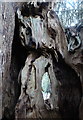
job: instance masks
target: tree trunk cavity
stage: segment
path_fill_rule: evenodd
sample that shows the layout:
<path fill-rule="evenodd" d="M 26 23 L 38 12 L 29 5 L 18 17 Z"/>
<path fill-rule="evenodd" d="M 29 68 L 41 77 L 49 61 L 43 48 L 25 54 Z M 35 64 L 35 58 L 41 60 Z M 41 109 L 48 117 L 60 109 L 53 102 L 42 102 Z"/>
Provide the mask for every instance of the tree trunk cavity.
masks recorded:
<path fill-rule="evenodd" d="M 58 118 L 61 120 L 79 120 L 83 120 L 82 116 L 83 112 L 83 85 L 83 60 L 82 62 L 83 54 L 83 36 L 82 34 L 83 30 L 81 29 L 79 33 L 80 38 L 82 42 L 81 43 L 80 47 L 73 52 L 68 52 L 68 44 L 65 32 L 59 21 L 58 17 L 53 9 L 52 3 L 46 2 L 41 2 L 33 3 L 29 2 L 27 3 L 0 3 L 0 32 L 0 36 L 1 40 L 0 45 L 0 76 L 1 80 L 0 89 L 0 115 L 2 120 L 7 119 L 17 120 L 23 118 L 27 119 L 30 118 L 40 118 L 38 119 L 47 118 Z M 44 81 L 46 84 L 42 85 Z M 74 29 L 76 28 L 71 28 Z"/>

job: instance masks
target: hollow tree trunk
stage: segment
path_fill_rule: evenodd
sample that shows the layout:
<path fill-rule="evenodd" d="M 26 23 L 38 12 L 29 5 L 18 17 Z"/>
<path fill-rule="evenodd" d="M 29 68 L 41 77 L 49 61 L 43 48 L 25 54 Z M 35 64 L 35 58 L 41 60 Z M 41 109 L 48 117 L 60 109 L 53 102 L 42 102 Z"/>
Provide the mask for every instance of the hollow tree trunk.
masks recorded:
<path fill-rule="evenodd" d="M 79 118 L 79 105 L 80 107 L 80 116 L 81 120 L 82 120 L 83 106 L 82 94 L 83 94 L 82 86 L 83 82 L 83 71 L 82 50 L 83 42 L 79 49 L 75 51 L 75 53 L 70 54 L 67 49 L 67 40 L 63 29 L 56 14 L 52 9 L 53 4 L 49 3 L 37 3 L 39 4 L 33 3 L 34 4 L 28 3 L 0 3 L 0 39 L 1 37 L 0 44 L 0 82 L 1 82 L 0 87 L 0 115 L 3 119 L 7 118 L 9 119 L 13 119 L 15 111 L 15 119 L 24 118 L 57 118 L 67 120 L 67 119 L 78 120 Z M 81 39 L 83 38 L 82 33 L 80 33 Z M 44 87 L 43 83 L 47 83 Z"/>

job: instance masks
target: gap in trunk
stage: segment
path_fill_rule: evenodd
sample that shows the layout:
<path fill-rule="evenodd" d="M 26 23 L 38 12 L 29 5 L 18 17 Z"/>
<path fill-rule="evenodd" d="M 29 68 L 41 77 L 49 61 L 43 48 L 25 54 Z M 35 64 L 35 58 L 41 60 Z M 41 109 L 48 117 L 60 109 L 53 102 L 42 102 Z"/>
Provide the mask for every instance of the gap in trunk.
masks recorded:
<path fill-rule="evenodd" d="M 12 103 L 13 105 L 12 109 L 13 113 L 10 118 L 12 120 L 14 120 L 15 115 L 14 111 L 15 113 L 14 109 L 15 111 L 15 106 L 17 102 L 21 92 L 21 81 L 18 81 L 18 76 L 21 70 L 25 64 L 25 61 L 27 57 L 27 49 L 26 51 L 25 47 L 22 46 L 19 36 L 19 23 L 16 15 L 15 20 L 15 26 L 14 37 L 12 45 L 12 48 L 11 61 L 10 71 L 11 83 L 13 87 L 11 87 L 11 92 L 13 89 L 13 99 Z M 3 119 L 4 120 L 5 119 L 5 115 Z"/>

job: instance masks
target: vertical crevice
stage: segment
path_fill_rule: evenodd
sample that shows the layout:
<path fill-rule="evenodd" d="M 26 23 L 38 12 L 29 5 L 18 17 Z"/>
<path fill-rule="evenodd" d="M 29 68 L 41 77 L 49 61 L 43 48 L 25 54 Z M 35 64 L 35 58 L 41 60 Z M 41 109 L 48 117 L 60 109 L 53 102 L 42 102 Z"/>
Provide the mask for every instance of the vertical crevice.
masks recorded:
<path fill-rule="evenodd" d="M 11 62 L 10 70 L 10 74 L 12 85 L 14 87 L 11 87 L 11 91 L 13 91 L 13 98 L 14 102 L 13 105 L 13 109 L 12 110 L 14 111 L 15 106 L 17 102 L 21 92 L 21 81 L 19 80 L 18 82 L 18 75 L 20 74 L 21 70 L 25 64 L 25 62 L 27 55 L 27 50 L 22 46 L 19 36 L 19 23 L 16 15 L 15 20 L 15 25 L 14 36 L 12 46 Z M 14 112 L 13 115 L 10 117 L 14 118 Z"/>
<path fill-rule="evenodd" d="M 33 66 L 34 68 L 35 74 L 34 72 L 35 76 L 35 89 L 37 89 L 37 85 L 36 81 L 37 83 L 36 78 L 36 68 L 37 67 Z"/>

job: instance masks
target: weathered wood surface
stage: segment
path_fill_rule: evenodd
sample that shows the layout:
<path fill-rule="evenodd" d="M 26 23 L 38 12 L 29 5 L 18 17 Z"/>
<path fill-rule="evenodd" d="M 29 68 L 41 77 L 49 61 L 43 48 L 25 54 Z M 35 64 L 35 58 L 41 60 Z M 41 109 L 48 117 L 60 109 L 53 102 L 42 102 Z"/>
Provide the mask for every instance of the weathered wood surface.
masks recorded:
<path fill-rule="evenodd" d="M 58 115 L 60 110 L 61 113 L 63 118 L 66 119 L 64 118 L 78 119 L 79 113 L 79 107 L 81 99 L 81 86 L 79 77 L 76 75 L 75 71 L 72 70 L 72 68 L 75 69 L 75 67 L 73 67 L 72 60 L 70 64 L 70 62 L 68 58 L 69 56 L 71 60 L 71 55 L 74 56 L 71 54 L 69 53 L 68 48 L 67 40 L 63 29 L 59 21 L 58 17 L 53 10 L 49 10 L 47 6 L 49 5 L 46 5 L 46 9 L 44 8 L 43 8 L 41 13 L 40 10 L 38 14 L 37 10 L 39 9 L 34 8 L 34 12 L 36 10 L 36 12 L 32 13 L 32 11 L 28 11 L 31 13 L 30 14 L 26 12 L 25 15 L 27 17 L 22 17 L 22 16 L 23 15 L 18 13 L 18 16 L 21 15 L 18 18 L 22 23 L 23 24 L 27 23 L 29 25 L 26 27 L 25 25 L 25 28 L 23 27 L 20 32 L 24 35 L 21 35 L 20 37 L 22 44 L 26 47 L 27 51 L 29 47 L 31 49 L 29 54 L 31 54 L 33 50 L 35 55 L 35 51 L 36 53 L 40 55 L 36 60 L 34 61 L 37 61 L 37 66 L 34 68 L 38 69 L 37 73 L 40 73 L 36 75 L 37 84 L 39 85 L 43 75 L 44 74 L 44 66 L 40 66 L 45 64 L 44 63 L 42 64 L 41 58 L 40 56 L 46 56 L 48 59 L 49 54 L 51 54 L 52 58 L 49 59 L 55 59 L 55 60 L 54 64 L 52 66 L 54 66 L 55 65 L 57 60 L 57 65 L 60 64 L 61 64 L 60 61 L 58 61 L 60 56 L 57 53 L 58 50 L 61 55 L 62 55 L 62 59 L 64 58 L 66 63 L 63 62 L 62 64 L 68 64 L 73 68 L 65 67 L 64 65 L 64 71 L 62 67 L 62 69 L 61 73 L 58 74 L 57 67 L 60 69 L 59 67 L 61 66 L 56 66 L 55 71 L 57 71 L 55 75 L 59 76 L 57 77 L 55 87 L 59 79 L 60 79 L 59 85 L 63 86 L 58 88 L 58 93 L 61 92 L 60 94 L 57 94 L 57 97 L 59 97 L 59 103 L 57 107 L 58 109 Z M 41 87 L 39 86 L 39 90 L 35 92 L 38 93 L 38 96 L 34 95 L 36 96 L 36 99 L 39 95 L 41 99 L 41 102 L 38 98 L 39 101 L 37 105 L 35 102 L 38 115 L 36 116 L 34 117 L 40 117 L 39 112 L 39 108 L 43 109 L 40 106 L 45 103 L 42 103 L 41 92 L 40 92 Z M 25 104 L 21 105 L 22 100 L 21 99 L 20 104 L 19 101 L 16 107 L 17 111 L 16 114 L 16 118 L 19 118 L 20 116 L 19 111 L 20 113 L 21 108 L 19 108 Z M 29 43 L 30 39 L 29 37 L 30 33 L 29 32 L 27 37 L 26 33 L 27 29 L 27 27 L 32 30 L 31 31 L 31 35 L 32 43 Z M 68 78 L 66 78 L 66 75 L 68 72 L 65 74 L 65 69 L 70 69 L 70 83 Z M 68 83 L 67 86 L 70 89 L 66 92 L 68 93 L 64 92 L 64 83 L 66 86 L 66 81 L 65 81 L 66 79 Z M 69 98 L 72 100 L 68 100 L 67 95 L 68 94 L 70 94 L 70 92 L 73 88 L 73 91 Z M 67 108 L 62 104 L 65 102 L 65 98 L 66 99 L 68 103 Z M 28 112 L 22 114 L 22 117 L 26 116 L 27 119 L 27 116 Z M 53 114 L 57 119 L 56 111 L 54 112 L 53 110 Z M 42 117 L 42 116 L 45 117 L 46 113 L 43 116 L 42 113 L 41 111 L 41 119 Z M 76 93 L 78 97 L 78 100 L 76 100 Z M 51 71 L 55 70 L 54 69 L 53 67 L 52 67 Z M 59 96 L 64 93 L 63 97 Z M 61 81 L 61 76 L 64 76 Z M 77 105 L 74 108 L 73 104 Z M 31 6 L 29 6 L 28 10 L 30 9 Z M 25 66 L 23 69 L 26 67 L 26 63 L 25 62 Z M 75 76 L 74 77 L 73 79 L 71 75 Z M 40 62 L 38 62 L 38 59 L 40 59 Z M 41 51 L 40 54 L 39 53 L 38 51 Z M 52 79 L 54 82 L 53 76 Z M 31 92 L 27 93 L 29 95 L 30 93 Z M 55 96 L 55 100 L 57 100 L 56 98 Z M 29 45 L 32 44 L 32 46 Z M 49 74 L 52 75 L 52 74 L 53 73 Z M 22 99 L 22 96 L 20 98 Z M 71 103 L 72 105 L 72 106 L 70 105 Z M 72 111 L 70 110 L 71 108 L 72 110 Z M 25 8 L 27 7 L 26 5 Z M 71 87 L 68 86 L 73 86 Z M 73 96 L 71 95 L 74 94 Z M 36 106 L 39 105 L 38 107 Z M 47 116 L 48 118 L 48 113 Z M 26 38 L 28 37 L 28 39 Z M 33 46 L 34 44 L 34 48 Z M 32 59 L 31 57 L 30 59 Z M 44 58 L 43 61 L 44 62 Z M 27 72 L 29 72 L 28 70 Z M 23 73 L 22 75 L 24 75 Z M 23 79 L 22 81 L 24 81 Z M 24 83 L 26 83 L 25 81 Z M 27 84 L 26 86 L 28 86 Z M 75 87 L 76 85 L 77 87 Z M 64 96 L 64 100 L 63 98 Z M 33 113 L 34 114 L 34 110 Z M 23 32 L 24 31 L 26 32 Z M 39 72 L 40 71 L 42 72 Z M 42 73 L 43 71 L 43 74 Z M 27 77 L 26 78 L 27 80 Z M 78 86 L 77 85 L 78 83 Z M 61 89 L 63 90 L 60 90 Z M 22 93 L 23 95 L 23 92 Z M 35 114 L 36 115 L 36 112 Z"/>
<path fill-rule="evenodd" d="M 29 60 L 32 60 L 30 56 L 28 58 L 28 63 L 26 60 L 25 66 L 22 71 L 21 81 L 22 83 L 22 93 L 19 98 L 19 101 L 16 107 L 16 116 L 17 120 L 19 117 L 20 119 L 23 118 L 49 118 L 47 117 L 52 118 L 60 118 L 60 115 L 56 113 L 56 112 L 58 108 L 58 81 L 56 79 L 53 69 L 52 61 L 50 57 L 48 58 L 44 58 L 46 57 L 42 56 L 38 58 L 31 64 L 31 62 L 29 65 Z M 45 71 L 45 67 L 49 64 L 47 63 L 50 63 L 50 67 L 47 69 L 49 69 L 49 73 L 52 85 L 51 88 L 52 86 L 52 91 L 50 101 L 49 101 L 52 106 L 53 106 L 52 111 L 50 109 L 50 112 L 46 109 L 43 98 L 42 93 L 41 83 L 42 81 L 42 77 Z M 33 66 L 35 67 L 34 72 L 35 73 L 31 73 L 33 72 Z M 25 79 L 23 76 L 27 77 L 26 76 L 28 75 L 28 78 Z M 32 64 L 32 70 L 29 69 L 29 66 L 30 68 Z M 25 75 L 25 71 L 27 71 L 27 74 Z M 24 113 L 21 111 L 25 111 Z M 27 86 L 27 88 L 24 87 Z M 34 76 L 32 75 L 35 74 Z M 23 105 L 26 104 L 25 106 Z M 28 71 L 29 70 L 31 71 Z"/>
<path fill-rule="evenodd" d="M 46 2 L 46 9 L 44 4 L 40 5 L 41 7 L 40 11 L 38 11 L 39 7 L 38 5 L 33 3 L 35 5 L 34 10 L 31 11 L 31 8 L 26 10 L 28 4 L 20 3 L 0 3 L 0 23 L 1 21 L 0 28 L 0 39 L 1 37 L 0 44 L 0 65 L 1 79 L 0 79 L 2 84 L 0 84 L 0 101 L 1 99 L 0 106 L 0 116 L 3 116 L 4 120 L 6 118 L 11 119 L 15 109 L 15 114 L 16 119 L 21 118 L 35 118 L 39 117 L 42 118 L 42 116 L 46 118 L 49 118 L 48 116 L 49 112 L 50 112 L 50 119 L 52 116 L 56 118 L 59 117 L 67 117 L 72 114 L 73 116 L 72 119 L 74 119 L 79 116 L 81 120 L 83 120 L 83 98 L 80 96 L 83 96 L 83 39 L 83 27 L 80 31 L 79 34 L 81 41 L 81 46 L 77 49 L 76 49 L 74 53 L 70 53 L 68 50 L 68 46 L 67 41 L 65 34 L 65 29 L 64 31 L 62 27 L 57 16 L 53 10 L 51 10 L 51 5 L 53 4 L 48 5 Z M 59 109 L 59 112 L 56 112 L 56 110 L 48 111 L 45 106 L 44 103 L 41 90 L 41 84 L 40 84 L 44 71 L 45 63 L 46 65 L 49 61 L 50 64 L 49 71 L 51 79 L 52 80 L 54 81 L 55 85 L 53 84 L 52 90 L 56 89 L 56 83 L 60 84 L 59 85 L 59 94 L 57 94 L 58 100 L 58 104 L 57 103 L 57 99 L 55 99 L 56 97 L 55 98 L 56 93 L 52 92 L 55 95 L 53 95 L 50 103 L 52 103 L 55 109 L 57 105 L 58 105 Z M 15 19 L 15 11 L 16 13 L 18 8 L 22 11 L 22 15 L 24 16 L 23 20 L 30 20 L 31 29 L 32 33 L 31 37 L 29 40 L 30 34 L 26 35 L 27 27 L 23 27 L 24 25 L 20 22 L 18 22 L 17 13 L 16 16 L 16 22 Z M 21 26 L 23 31 L 25 31 L 25 32 L 24 36 L 19 35 L 19 29 L 18 25 Z M 29 68 L 32 63 L 34 65 L 33 66 L 30 72 L 30 76 L 28 76 L 29 72 Z M 29 96 L 34 96 L 33 92 L 34 94 L 35 92 L 35 98 L 39 97 L 36 101 L 34 98 L 30 99 Z M 18 83 L 20 83 L 20 76 L 21 74 L 21 78 L 22 86 Z M 33 82 L 28 81 L 28 77 L 31 77 L 30 78 Z M 65 101 L 67 101 L 68 105 L 64 106 Z M 37 86 L 33 84 L 38 81 L 38 82 Z M 25 36 L 25 42 L 23 43 L 22 44 L 23 40 Z M 34 107 L 34 104 L 36 104 L 37 108 Z M 35 90 L 34 89 L 38 87 L 38 88 L 39 89 Z M 53 102 L 56 101 L 56 104 Z M 29 10 L 28 14 L 27 10 Z M 61 58 L 59 54 L 61 54 Z M 66 76 L 70 75 L 70 77 Z M 3 93 L 3 97 L 1 97 L 2 95 Z M 3 103 L 2 105 L 2 101 L 3 99 Z M 74 111 L 74 115 L 73 115 L 73 111 Z M 38 109 L 41 108 L 41 110 Z M 15 28 L 15 33 L 14 31 Z M 42 64 L 39 63 L 41 62 Z M 67 66 L 69 65 L 70 67 Z M 64 87 L 65 84 L 65 89 Z M 31 86 L 32 88 L 29 87 Z M 66 89 L 69 88 L 68 90 Z M 82 92 L 81 90 L 82 87 Z"/>

